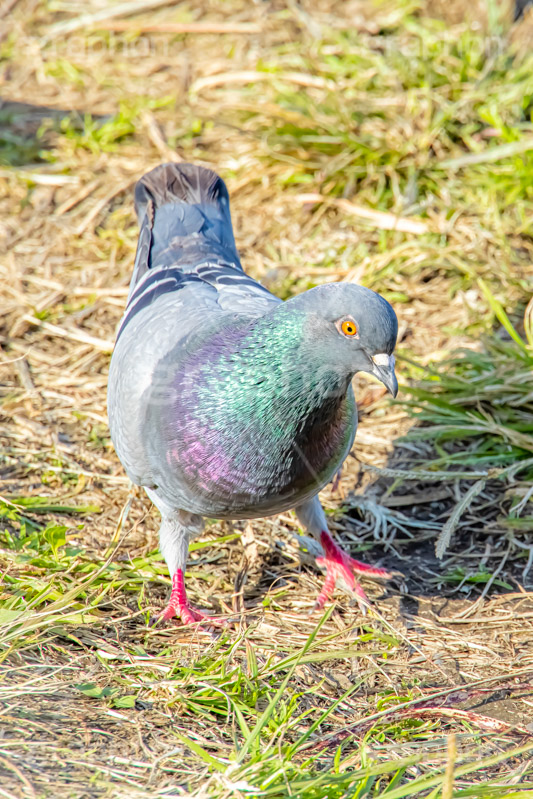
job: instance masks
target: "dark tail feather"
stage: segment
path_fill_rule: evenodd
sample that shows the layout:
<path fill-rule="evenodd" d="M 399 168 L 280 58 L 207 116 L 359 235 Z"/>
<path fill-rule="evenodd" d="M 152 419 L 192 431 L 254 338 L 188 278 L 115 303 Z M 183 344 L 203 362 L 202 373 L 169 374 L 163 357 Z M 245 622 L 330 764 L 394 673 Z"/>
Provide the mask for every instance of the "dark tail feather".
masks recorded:
<path fill-rule="evenodd" d="M 242 269 L 236 248 L 231 221 L 228 192 L 223 180 L 211 170 L 190 164 L 167 163 L 156 167 L 139 180 L 135 189 L 135 207 L 141 228 L 131 286 L 135 285 L 147 270 L 154 267 L 183 265 L 184 272 L 204 261 L 221 260 L 234 264 L 237 269 Z"/>
<path fill-rule="evenodd" d="M 513 21 L 515 22 L 519 20 L 524 16 L 526 11 L 532 4 L 532 0 L 515 0 Z"/>

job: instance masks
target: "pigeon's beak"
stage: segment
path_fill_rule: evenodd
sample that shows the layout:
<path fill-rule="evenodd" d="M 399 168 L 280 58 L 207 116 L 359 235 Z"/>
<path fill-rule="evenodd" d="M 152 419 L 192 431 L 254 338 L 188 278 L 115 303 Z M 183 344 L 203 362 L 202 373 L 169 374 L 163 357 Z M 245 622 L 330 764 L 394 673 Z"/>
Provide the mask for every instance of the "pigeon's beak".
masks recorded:
<path fill-rule="evenodd" d="M 398 392 L 398 384 L 394 369 L 395 365 L 395 360 L 394 355 L 389 355 L 385 353 L 379 353 L 371 357 L 373 365 L 372 372 L 386 387 L 393 397 L 396 397 Z"/>

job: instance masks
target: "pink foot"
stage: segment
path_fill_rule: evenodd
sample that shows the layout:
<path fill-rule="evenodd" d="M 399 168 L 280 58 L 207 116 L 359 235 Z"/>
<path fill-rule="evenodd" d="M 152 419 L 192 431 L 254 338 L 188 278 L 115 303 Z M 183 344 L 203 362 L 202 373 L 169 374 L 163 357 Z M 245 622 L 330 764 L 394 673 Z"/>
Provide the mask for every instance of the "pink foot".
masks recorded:
<path fill-rule="evenodd" d="M 223 621 L 215 619 L 200 611 L 191 607 L 188 602 L 185 588 L 183 571 L 178 568 L 172 579 L 172 589 L 170 599 L 166 608 L 157 619 L 162 620 L 169 620 L 178 616 L 184 625 L 191 625 L 202 623 L 207 626 L 220 625 L 224 625 Z"/>
<path fill-rule="evenodd" d="M 373 577 L 388 578 L 392 576 L 384 569 L 373 567 L 354 559 L 340 548 L 335 542 L 327 530 L 321 532 L 321 542 L 325 555 L 316 559 L 317 564 L 326 567 L 326 576 L 324 584 L 315 604 L 315 609 L 322 609 L 333 592 L 338 578 L 342 578 L 347 585 L 354 594 L 361 608 L 364 612 L 370 603 L 364 591 L 353 575 L 362 574 Z"/>

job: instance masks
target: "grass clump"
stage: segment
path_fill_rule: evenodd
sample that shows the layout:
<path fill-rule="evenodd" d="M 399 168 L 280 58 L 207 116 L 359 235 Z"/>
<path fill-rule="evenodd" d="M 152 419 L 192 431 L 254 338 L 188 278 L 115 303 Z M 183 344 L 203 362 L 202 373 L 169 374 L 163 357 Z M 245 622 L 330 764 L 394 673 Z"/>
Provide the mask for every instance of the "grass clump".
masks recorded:
<path fill-rule="evenodd" d="M 525 579 L 533 563 L 533 547 L 524 540 L 518 540 L 513 533 L 533 530 L 533 515 L 524 515 L 533 494 L 533 338 L 531 326 L 532 302 L 527 308 L 524 321 L 524 339 L 514 328 L 500 303 L 495 298 L 483 283 L 482 288 L 497 319 L 502 325 L 500 334 L 486 337 L 481 347 L 464 348 L 439 365 L 439 369 L 429 369 L 420 384 L 410 387 L 408 391 L 415 398 L 407 403 L 419 424 L 408 433 L 407 440 L 430 442 L 436 455 L 431 458 L 425 449 L 424 468 L 449 470 L 452 478 L 455 470 L 470 467 L 477 481 L 469 487 L 442 529 L 436 545 L 437 554 L 442 557 L 452 534 L 467 509 L 474 514 L 476 505 L 481 508 L 477 515 L 482 529 L 493 533 L 503 532 L 514 547 L 530 552 L 523 574 Z M 510 589 L 508 584 L 496 579 L 496 574 L 468 575 L 462 572 L 461 584 L 474 577 L 488 585 L 498 584 Z M 499 503 L 494 499 L 487 509 L 487 498 L 500 494 L 501 488 L 491 481 L 503 481 L 507 487 L 504 501 Z"/>
<path fill-rule="evenodd" d="M 464 203 L 465 192 L 474 194 L 485 209 L 487 183 L 496 188 L 500 198 L 516 203 L 531 198 L 531 186 L 511 171 L 519 166 L 522 177 L 530 174 L 529 149 L 533 95 L 533 61 L 531 53 L 512 61 L 513 80 L 509 80 L 511 54 L 496 41 L 492 52 L 483 33 L 464 28 L 459 34 L 436 21 L 408 14 L 383 35 L 367 35 L 355 30 L 329 31 L 308 52 L 286 45 L 269 61 L 258 63 L 258 73 L 269 73 L 273 80 L 261 82 L 269 101 L 243 111 L 251 129 L 262 135 L 266 155 L 285 164 L 279 179 L 289 185 L 311 183 L 325 194 L 336 196 L 356 195 L 376 207 L 386 206 L 426 214 L 436 207 L 447 208 L 449 218 L 455 213 L 448 201 Z M 522 157 L 497 157 L 501 143 L 523 142 Z M 464 159 L 456 168 L 466 169 L 459 181 L 449 176 L 451 158 L 469 153 L 477 157 Z"/>
<path fill-rule="evenodd" d="M 526 471 L 525 479 L 533 479 L 533 332 L 531 328 L 531 314 L 533 307 L 531 301 L 524 317 L 524 339 L 514 328 L 500 303 L 495 298 L 483 283 L 482 288 L 489 300 L 496 317 L 502 326 L 500 334 L 484 338 L 482 346 L 463 349 L 444 362 L 435 370 L 429 370 L 426 379 L 408 390 L 416 398 L 410 404 L 423 426 L 410 432 L 410 439 L 422 438 L 432 440 L 438 449 L 440 457 L 436 463 L 441 468 L 458 460 L 474 467 L 512 464 L 511 473 Z M 467 444 L 461 453 L 454 452 L 452 447 L 448 456 L 446 442 Z"/>
<path fill-rule="evenodd" d="M 456 463 L 471 466 L 475 469 L 511 465 L 513 473 L 524 472 L 527 479 L 533 477 L 533 405 L 531 401 L 533 357 L 521 351 L 516 344 L 497 337 L 485 338 L 483 351 L 464 349 L 443 363 L 419 385 L 408 390 L 416 398 L 411 404 L 422 427 L 412 430 L 408 438 L 430 440 L 435 443 L 438 457 L 431 465 L 439 468 Z M 462 444 L 461 453 L 457 453 L 457 444 Z"/>

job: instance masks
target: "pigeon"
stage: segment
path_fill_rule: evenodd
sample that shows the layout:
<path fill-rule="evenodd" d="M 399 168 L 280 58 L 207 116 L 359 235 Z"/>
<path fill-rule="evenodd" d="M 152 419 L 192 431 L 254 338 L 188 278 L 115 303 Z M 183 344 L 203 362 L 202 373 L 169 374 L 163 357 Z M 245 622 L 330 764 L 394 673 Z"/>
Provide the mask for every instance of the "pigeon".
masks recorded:
<path fill-rule="evenodd" d="M 323 609 L 341 577 L 363 607 L 369 602 L 356 576 L 390 578 L 388 571 L 355 560 L 332 539 L 318 495 L 339 470 L 352 447 L 357 425 L 357 411 L 351 380 L 358 371 L 375 375 L 395 397 L 398 389 L 393 354 L 397 336 L 397 318 L 389 302 L 370 289 L 347 282 L 318 285 L 284 302 L 243 271 L 234 239 L 227 187 L 217 173 L 194 164 L 162 164 L 143 176 L 135 186 L 135 204 L 140 233 L 126 309 L 118 329 L 110 366 L 108 388 L 108 414 L 112 442 L 130 480 L 143 488 L 161 513 L 160 548 L 173 583 L 169 602 L 160 619 L 179 618 L 183 624 L 212 623 L 212 618 L 189 604 L 184 578 L 190 540 L 201 533 L 205 518 L 240 520 L 271 516 L 293 508 L 300 523 L 318 542 L 317 563 L 327 575 L 314 607 Z"/>

